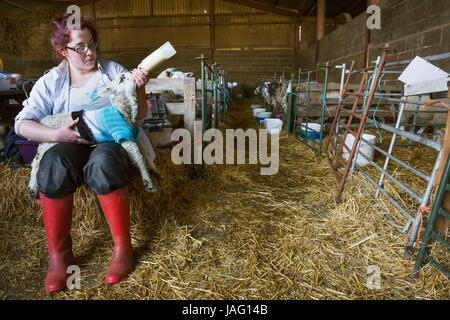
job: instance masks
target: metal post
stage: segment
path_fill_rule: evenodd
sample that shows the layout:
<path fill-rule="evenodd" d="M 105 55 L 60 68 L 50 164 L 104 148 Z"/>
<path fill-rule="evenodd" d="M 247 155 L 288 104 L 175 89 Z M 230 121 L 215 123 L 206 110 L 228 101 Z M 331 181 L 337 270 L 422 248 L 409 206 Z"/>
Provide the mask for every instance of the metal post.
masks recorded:
<path fill-rule="evenodd" d="M 449 244 L 445 240 L 441 238 L 435 233 L 433 231 L 438 213 L 450 220 L 449 214 L 442 209 L 442 203 L 447 189 L 448 191 L 448 184 L 450 176 L 450 161 L 448 158 L 447 162 L 444 174 L 443 174 L 440 185 L 436 194 L 436 198 L 427 224 L 426 229 L 419 251 L 413 272 L 413 277 L 416 278 L 420 269 L 422 263 L 424 259 L 427 255 L 426 252 L 428 249 L 427 245 L 429 240 L 434 236 L 440 242 L 450 250 Z M 448 277 L 450 277 L 450 272 L 441 265 L 432 259 L 427 259 L 440 270 Z"/>
<path fill-rule="evenodd" d="M 225 93 L 227 92 L 223 91 L 223 96 L 222 94 L 223 100 L 223 122 L 226 123 L 226 113 L 228 108 L 227 103 L 227 97 Z M 222 88 L 224 91 L 226 87 L 225 84 L 225 71 L 223 70 L 221 70 L 222 80 Z"/>
<path fill-rule="evenodd" d="M 288 116 L 287 131 L 288 135 L 291 131 L 290 129 L 291 125 L 291 121 L 292 105 L 293 86 L 293 84 L 294 74 L 291 74 L 290 86 L 291 90 L 289 96 L 289 101 Z"/>
<path fill-rule="evenodd" d="M 213 127 L 216 128 L 218 127 L 217 116 L 217 110 L 218 102 L 217 104 L 218 84 L 217 86 L 219 77 L 217 75 L 217 63 L 214 63 L 213 68 L 213 76 L 214 80 L 212 80 L 213 96 L 212 112 L 213 122 Z"/>
<path fill-rule="evenodd" d="M 205 77 L 206 70 L 204 61 L 206 58 L 202 53 L 201 57 L 197 58 L 195 58 L 201 60 L 201 98 L 202 118 L 202 135 L 204 134 L 205 130 L 205 82 L 206 84 Z M 202 150 L 204 150 L 205 144 L 204 146 L 205 143 L 202 138 Z"/>
<path fill-rule="evenodd" d="M 343 95 L 343 91 L 344 87 L 346 70 L 346 65 L 344 62 L 344 64 L 340 66 L 336 66 L 336 68 L 342 68 L 341 78 L 340 85 L 340 99 L 342 99 Z M 333 153 L 334 155 L 335 151 L 337 144 L 337 137 L 339 134 L 339 126 L 340 128 L 339 122 L 337 122 L 336 127 L 336 135 L 334 139 L 334 143 L 335 149 L 334 148 Z M 338 120 L 340 120 L 340 114 L 338 114 Z"/>
<path fill-rule="evenodd" d="M 431 175 L 430 177 L 430 181 L 427 186 L 425 193 L 420 204 L 419 208 L 427 206 L 432 191 L 434 178 L 437 170 L 439 169 L 440 161 L 442 154 L 442 149 L 439 153 Z M 404 258 L 412 257 L 411 256 L 410 252 L 413 247 L 414 243 L 416 239 L 418 230 L 420 226 L 421 222 L 417 215 L 413 223 L 404 252 Z"/>
<path fill-rule="evenodd" d="M 298 109 L 298 105 L 299 93 L 296 96 L 295 101 L 294 108 L 294 121 L 293 132 L 295 139 L 297 135 L 297 123 Z M 298 82 L 297 80 L 299 90 L 298 92 L 300 92 L 301 82 L 301 74 L 299 71 L 298 78 Z"/>
<path fill-rule="evenodd" d="M 324 88 L 323 92 L 324 106 L 322 106 L 321 125 L 320 134 L 319 149 L 318 153 L 319 157 L 321 155 L 323 139 L 324 123 L 324 118 L 326 106 L 327 96 L 328 76 L 328 65 L 325 69 L 325 77 Z"/>
<path fill-rule="evenodd" d="M 380 63 L 376 65 L 377 71 L 373 80 L 371 88 L 367 98 L 363 116 L 355 138 L 353 146 L 351 150 L 347 164 L 346 164 L 344 173 L 341 181 L 338 188 L 338 192 L 336 197 L 336 201 L 340 203 L 340 197 L 343 191 L 344 185 L 349 172 L 350 166 L 352 165 L 352 161 L 355 154 L 356 148 L 358 144 L 367 115 L 370 108 L 369 107 L 373 100 L 374 96 L 384 65 L 388 51 L 388 48 L 384 48 L 383 53 L 381 57 Z"/>
<path fill-rule="evenodd" d="M 396 122 L 395 129 L 399 129 L 403 114 L 403 112 L 405 107 L 405 103 L 401 103 L 398 118 Z M 388 154 L 390 154 L 391 156 L 395 143 L 395 142 L 397 135 L 396 133 L 393 133 L 392 139 L 389 147 Z M 385 163 L 383 169 L 386 170 L 389 164 L 390 158 L 386 157 Z M 381 187 L 384 179 L 384 173 L 382 173 L 379 182 L 379 184 Z M 377 199 L 379 195 L 379 191 L 378 188 L 375 195 L 375 199 Z"/>

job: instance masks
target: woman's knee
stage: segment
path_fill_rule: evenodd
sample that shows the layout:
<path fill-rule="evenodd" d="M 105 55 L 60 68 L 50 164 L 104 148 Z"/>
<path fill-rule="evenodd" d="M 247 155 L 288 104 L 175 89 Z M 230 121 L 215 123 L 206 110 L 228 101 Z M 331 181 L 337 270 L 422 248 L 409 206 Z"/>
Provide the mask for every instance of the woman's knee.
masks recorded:
<path fill-rule="evenodd" d="M 88 159 L 91 151 L 89 147 L 84 145 L 79 145 L 71 143 L 59 143 L 54 146 L 45 152 L 40 162 L 37 177 L 38 188 L 47 198 L 62 198 L 74 192 L 78 187 L 82 185 L 84 181 L 83 174 L 83 168 Z"/>
<path fill-rule="evenodd" d="M 132 178 L 132 170 L 128 156 L 125 150 L 120 145 L 112 141 L 99 144 L 93 151 L 89 159 L 84 168 L 84 178 L 87 185 L 97 194 L 106 194 L 119 189 L 129 184 Z"/>

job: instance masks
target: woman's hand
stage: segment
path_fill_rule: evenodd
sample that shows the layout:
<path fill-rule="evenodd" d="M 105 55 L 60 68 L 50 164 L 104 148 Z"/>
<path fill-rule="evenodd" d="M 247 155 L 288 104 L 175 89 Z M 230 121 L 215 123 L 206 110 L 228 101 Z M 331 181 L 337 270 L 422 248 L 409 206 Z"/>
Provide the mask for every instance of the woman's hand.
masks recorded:
<path fill-rule="evenodd" d="M 130 71 L 130 72 L 136 83 L 138 89 L 145 87 L 150 78 L 150 73 L 145 70 L 141 68 L 137 68 L 139 69 L 134 69 Z"/>
<path fill-rule="evenodd" d="M 138 106 L 139 106 L 137 115 L 136 120 L 140 120 L 144 118 L 146 116 L 148 109 L 146 96 L 145 91 L 145 86 L 149 80 L 150 78 L 150 73 L 145 70 L 141 68 L 137 68 L 139 69 L 134 69 L 130 72 L 132 75 L 136 83 L 137 87 L 137 92 Z"/>
<path fill-rule="evenodd" d="M 58 129 L 56 129 L 54 139 L 52 139 L 56 142 L 68 142 L 82 144 L 92 144 L 92 143 L 82 138 L 78 131 L 74 130 L 79 121 L 79 118 L 78 118 L 74 120 L 74 121 L 67 125 Z"/>

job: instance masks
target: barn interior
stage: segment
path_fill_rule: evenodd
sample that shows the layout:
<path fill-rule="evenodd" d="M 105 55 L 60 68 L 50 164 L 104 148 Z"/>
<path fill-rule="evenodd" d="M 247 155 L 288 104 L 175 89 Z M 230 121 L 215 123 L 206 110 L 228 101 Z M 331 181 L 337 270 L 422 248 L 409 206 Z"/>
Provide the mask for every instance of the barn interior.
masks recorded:
<path fill-rule="evenodd" d="M 450 192 L 448 187 L 450 139 L 449 91 L 450 49 L 450 9 L 446 0 L 299 0 L 85 0 L 81 1 L 57 0 L 0 0 L 0 117 L 2 154 L 0 196 L 0 299 L 96 300 L 100 299 L 261 300 L 440 300 L 449 298 L 449 228 Z M 37 143 L 26 141 L 17 145 L 15 156 L 7 158 L 8 133 L 36 81 L 57 65 L 49 39 L 54 16 L 66 12 L 71 4 L 80 7 L 82 15 L 94 22 L 98 35 L 98 58 L 115 61 L 130 70 L 169 40 L 177 54 L 153 67 L 146 89 L 150 104 L 157 107 L 143 125 L 156 153 L 155 164 L 164 177 L 154 181 L 158 192 L 146 193 L 139 177 L 131 183 L 131 233 L 134 250 L 134 269 L 127 279 L 111 287 L 104 280 L 114 244 L 96 195 L 84 185 L 75 193 L 71 234 L 76 261 L 81 271 L 80 287 L 47 294 L 43 288 L 49 262 L 41 205 L 27 197 L 31 159 L 25 160 L 26 146 L 36 151 Z M 208 129 L 217 129 L 225 137 L 230 130 L 260 133 L 260 129 L 268 129 L 266 138 L 271 161 L 267 162 L 251 163 L 250 139 L 244 140 L 244 162 L 188 163 L 174 164 L 173 148 L 177 140 L 170 138 L 176 129 L 186 129 L 194 136 L 197 123 L 203 136 Z M 183 79 L 161 79 L 161 75 L 172 67 L 183 73 Z M 275 173 L 263 175 L 261 168 L 276 165 Z M 240 149 L 233 144 L 233 159 Z"/>

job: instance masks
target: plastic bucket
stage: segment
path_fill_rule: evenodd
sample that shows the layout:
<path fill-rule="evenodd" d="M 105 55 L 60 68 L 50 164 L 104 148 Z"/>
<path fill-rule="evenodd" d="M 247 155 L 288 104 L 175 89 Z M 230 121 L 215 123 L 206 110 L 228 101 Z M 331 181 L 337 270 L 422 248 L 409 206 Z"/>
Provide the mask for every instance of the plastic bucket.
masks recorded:
<path fill-rule="evenodd" d="M 257 113 L 257 123 L 261 125 L 264 125 L 265 121 L 265 119 L 269 118 L 273 115 L 272 114 L 271 112 L 259 112 L 261 113 Z"/>
<path fill-rule="evenodd" d="M 13 76 L 18 76 L 7 73 L 2 72 L 1 74 L 0 72 L 0 91 L 17 90 L 16 82 L 16 78 Z"/>
<path fill-rule="evenodd" d="M 15 143 L 18 147 L 19 148 L 19 152 L 25 164 L 30 164 L 33 160 L 36 154 L 39 143 L 35 142 L 36 141 L 24 140 L 16 140 Z"/>
<path fill-rule="evenodd" d="M 257 114 L 261 112 L 266 112 L 266 109 L 260 108 L 255 108 L 254 110 L 253 108 L 253 113 L 254 117 L 257 117 Z"/>
<path fill-rule="evenodd" d="M 306 132 L 307 130 L 307 134 L 311 139 L 318 140 L 320 139 L 321 124 L 315 123 L 308 123 L 308 125 L 306 128 L 306 124 L 302 124 L 301 127 L 301 136 L 302 138 L 306 138 Z"/>
<path fill-rule="evenodd" d="M 374 148 L 364 142 L 359 141 L 360 146 L 359 147 L 359 153 L 363 154 L 368 158 L 373 161 L 374 159 Z M 345 143 L 350 150 L 352 149 L 354 142 L 355 138 L 352 134 L 348 134 L 346 138 Z M 365 159 L 362 155 L 355 153 L 355 158 L 357 155 L 357 164 L 361 166 L 365 166 L 365 165 L 369 164 L 369 161 Z M 376 135 L 364 134 L 363 133 L 362 138 L 366 140 L 372 144 L 375 144 L 376 140 Z M 347 161 L 349 157 L 349 153 L 346 148 L 343 148 L 343 158 Z"/>
<path fill-rule="evenodd" d="M 280 119 L 274 118 L 266 118 L 265 121 L 265 126 L 269 134 L 272 134 L 281 132 L 283 124 L 283 123 Z"/>

